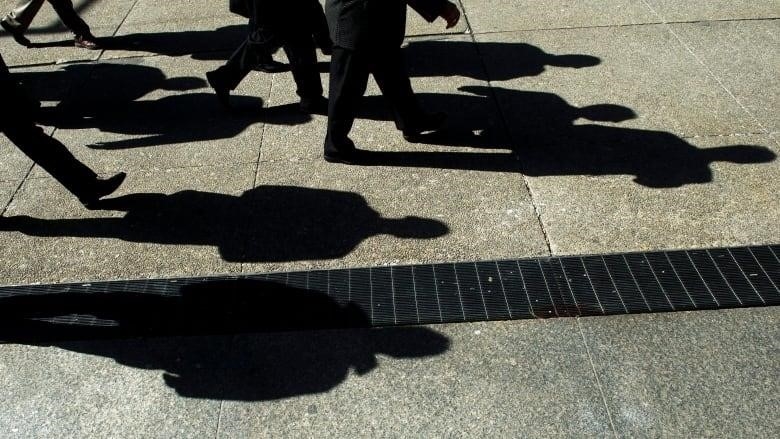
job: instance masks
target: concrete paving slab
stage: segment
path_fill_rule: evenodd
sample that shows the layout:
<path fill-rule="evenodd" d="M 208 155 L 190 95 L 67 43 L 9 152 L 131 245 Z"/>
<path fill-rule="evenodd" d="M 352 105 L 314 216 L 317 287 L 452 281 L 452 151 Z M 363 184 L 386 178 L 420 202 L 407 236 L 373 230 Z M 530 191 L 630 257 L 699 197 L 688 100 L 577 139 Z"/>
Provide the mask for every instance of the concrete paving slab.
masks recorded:
<path fill-rule="evenodd" d="M 556 0 L 541 3 L 531 0 L 461 0 L 473 33 L 478 34 L 492 32 L 606 26 L 613 26 L 659 22 L 659 18 L 640 0 L 596 0 L 578 1 Z"/>
<path fill-rule="evenodd" d="M 19 186 L 22 181 L 7 180 L 9 181 L 0 181 L 0 212 L 7 206 L 11 199 L 13 195 Z"/>
<path fill-rule="evenodd" d="M 399 437 L 414 436 L 437 437 L 498 437 L 611 436 L 610 424 L 579 335 L 572 320 L 549 321 L 449 325 L 420 328 L 392 328 L 371 332 L 336 332 L 304 333 L 299 335 L 238 337 L 233 350 L 235 368 L 232 378 L 242 386 L 235 399 L 224 403 L 219 437 L 242 437 L 315 435 L 319 437 Z"/>
<path fill-rule="evenodd" d="M 655 11 L 665 22 L 712 20 L 734 20 L 747 19 L 780 18 L 780 0 L 757 0 L 745 2 L 737 2 L 726 0 L 712 0 L 705 2 L 681 2 L 673 0 L 643 0 Z"/>
<path fill-rule="evenodd" d="M 780 424 L 775 414 L 780 390 L 779 331 L 780 309 L 776 307 L 722 311 L 579 319 L 618 434 L 624 437 L 750 436 L 755 437 L 772 437 L 780 428 Z"/>
<path fill-rule="evenodd" d="M 560 144 L 533 152 L 521 153 L 530 187 L 554 254 L 574 254 L 659 249 L 713 247 L 777 242 L 780 237 L 780 202 L 776 195 L 780 189 L 780 162 L 777 158 L 778 149 L 767 136 L 739 136 L 680 140 L 665 134 L 647 136 L 643 133 L 640 138 L 631 134 L 625 143 L 604 139 L 602 143 Z M 583 135 L 613 129 L 594 126 L 583 131 Z M 763 163 L 742 163 L 756 158 L 771 161 Z"/>
<path fill-rule="evenodd" d="M 92 73 L 90 80 L 73 99 L 62 103 L 42 122 L 59 127 L 55 137 L 70 147 L 78 158 L 99 172 L 115 172 L 119 170 L 158 169 L 219 164 L 256 163 L 265 120 L 261 111 L 270 89 L 270 76 L 252 73 L 235 92 L 232 101 L 235 110 L 230 114 L 220 106 L 212 90 L 206 83 L 205 72 L 217 67 L 218 62 L 195 61 L 187 57 L 147 57 L 101 62 Z M 293 124 L 306 122 L 310 117 L 300 114 L 283 122 Z M 115 87 L 118 82 L 126 85 L 120 88 Z"/>
<path fill-rule="evenodd" d="M 88 211 L 73 197 L 50 178 L 28 179 L 6 211 L 0 226 L 3 230 L 0 234 L 0 278 L 3 284 L 10 284 L 139 278 L 158 276 L 199 275 L 240 271 L 240 264 L 228 262 L 221 252 L 241 253 L 244 243 L 239 233 L 244 227 L 243 218 L 233 218 L 226 209 L 236 197 L 253 185 L 255 165 L 207 167 L 156 171 L 132 172 L 116 194 L 117 199 L 104 205 L 104 210 Z"/>
<path fill-rule="evenodd" d="M 216 372 L 229 347 L 229 338 L 199 337 L 195 338 L 74 342 L 60 343 L 54 346 L 0 345 L 0 385 L 3 397 L 0 401 L 0 430 L 4 437 L 44 438 L 49 437 L 185 437 L 198 438 L 214 435 L 217 429 L 220 407 L 220 401 L 182 398 L 165 383 L 179 379 L 174 374 L 182 370 L 201 370 L 204 377 Z"/>
<path fill-rule="evenodd" d="M 756 20 L 733 22 L 709 22 L 671 25 L 671 29 L 688 45 L 700 60 L 706 64 L 712 75 L 718 78 L 723 84 L 761 123 L 764 128 L 771 131 L 780 130 L 780 118 L 778 114 L 780 107 L 780 78 L 777 73 L 780 69 L 780 53 L 777 49 L 780 44 L 780 20 L 754 21 Z M 780 15 L 780 2 L 776 2 L 776 12 Z"/>
<path fill-rule="evenodd" d="M 26 35 L 35 45 L 31 48 L 26 48 L 15 43 L 8 33 L 3 30 L 0 34 L 0 39 L 3 43 L 3 57 L 8 65 L 22 65 L 71 62 L 75 61 L 96 60 L 100 55 L 100 51 L 92 51 L 73 47 L 73 35 L 61 22 L 54 11 L 48 4 L 44 4 Z M 122 0 L 100 1 L 83 0 L 73 2 L 77 12 L 90 26 L 92 33 L 98 37 L 112 36 L 116 30 L 130 11 L 135 0 Z M 2 8 L 0 14 L 4 15 L 20 3 L 14 0 L 3 0 L 0 4 Z"/>
<path fill-rule="evenodd" d="M 100 59 L 105 59 L 144 56 L 155 54 L 174 56 L 194 54 L 195 59 L 218 59 L 224 61 L 230 54 L 247 37 L 246 19 L 235 15 L 200 20 L 130 23 L 123 24 L 114 37 L 103 41 L 106 48 Z"/>
<path fill-rule="evenodd" d="M 390 166 L 363 167 L 331 164 L 319 160 L 302 162 L 262 162 L 258 171 L 257 187 L 253 193 L 257 231 L 245 261 L 244 272 L 263 272 L 310 267 L 325 268 L 506 258 L 518 255 L 541 255 L 547 253 L 544 239 L 521 177 L 513 173 L 489 173 L 476 171 L 427 169 L 400 170 Z"/>
<path fill-rule="evenodd" d="M 508 65 L 505 57 L 486 54 L 485 59 L 489 75 L 507 79 L 493 81 L 494 91 L 503 108 L 516 140 L 526 140 L 528 131 L 548 126 L 558 126 L 557 118 L 566 118 L 569 125 L 580 118 L 603 121 L 620 121 L 623 127 L 666 131 L 682 137 L 765 132 L 761 127 L 708 72 L 664 25 L 651 26 L 523 32 L 478 36 L 480 42 L 527 44 L 547 54 L 572 55 L 552 59 L 538 54 L 534 65 L 542 64 L 541 70 L 525 69 L 520 60 Z M 605 103 L 611 105 L 606 107 L 589 107 Z M 576 111 L 569 106 L 587 108 Z M 531 50 L 521 45 L 524 54 Z M 549 112 L 537 109 L 550 108 Z"/>
<path fill-rule="evenodd" d="M 139 0 L 123 24 L 130 26 L 145 23 L 188 22 L 210 19 L 220 19 L 233 21 L 236 16 L 229 11 L 227 2 L 216 3 L 210 0 L 170 0 L 163 3 L 153 0 Z M 247 19 L 240 19 L 246 24 Z"/>
<path fill-rule="evenodd" d="M 0 181 L 5 182 L 17 182 L 26 176 L 32 165 L 32 161 L 17 148 L 3 135 L 0 139 Z"/>
<path fill-rule="evenodd" d="M 42 33 L 42 34 L 29 35 L 29 39 L 37 46 L 29 48 L 16 44 L 10 36 L 3 31 L 0 35 L 0 40 L 3 46 L 2 53 L 4 59 L 9 66 L 23 66 L 47 64 L 58 64 L 93 61 L 100 57 L 101 51 L 97 50 L 90 50 L 73 47 L 73 35 L 68 31 Z M 111 35 L 114 31 L 115 27 L 93 27 L 92 32 L 97 36 Z"/>

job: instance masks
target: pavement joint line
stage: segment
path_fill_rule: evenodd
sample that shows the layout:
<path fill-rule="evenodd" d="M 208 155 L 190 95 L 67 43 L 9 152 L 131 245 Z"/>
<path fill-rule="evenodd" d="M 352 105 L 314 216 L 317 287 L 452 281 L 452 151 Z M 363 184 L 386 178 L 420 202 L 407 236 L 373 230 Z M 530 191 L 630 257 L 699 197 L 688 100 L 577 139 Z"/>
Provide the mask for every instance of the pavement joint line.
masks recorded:
<path fill-rule="evenodd" d="M 12 203 L 20 191 L 22 187 L 32 172 L 35 165 L 34 161 L 29 167 L 27 171 L 24 176 L 19 182 L 16 188 L 13 192 L 11 196 L 0 211 L 0 217 L 2 217 L 6 212 L 8 208 Z"/>
<path fill-rule="evenodd" d="M 478 58 L 485 76 L 487 85 L 490 92 L 493 103 L 498 112 L 505 134 L 512 140 L 513 144 L 518 142 L 514 139 L 509 128 L 509 123 L 505 113 L 495 93 L 489 70 L 485 61 L 484 56 L 480 49 L 479 43 L 475 35 L 472 31 L 469 35 L 472 43 L 477 53 Z M 524 187 L 529 195 L 531 204 L 545 242 L 546 249 L 548 256 L 553 254 L 550 238 L 543 221 L 539 207 L 536 202 L 533 191 L 526 175 L 521 174 Z M 468 14 L 465 8 L 462 4 L 463 10 L 463 15 L 469 29 L 471 25 L 468 18 Z"/>
<path fill-rule="evenodd" d="M 581 324 L 581 317 L 576 317 L 575 319 L 578 330 L 582 339 L 582 342 L 586 352 L 592 372 L 602 400 L 613 434 L 616 439 L 619 437 L 613 419 L 602 384 L 596 369 L 592 354 Z"/>
<path fill-rule="evenodd" d="M 726 19 L 694 20 L 685 20 L 665 22 L 666 21 L 637 23 L 622 23 L 599 25 L 573 26 L 567 27 L 551 27 L 529 28 L 508 29 L 491 31 L 473 32 L 474 35 L 489 35 L 509 33 L 532 32 L 567 30 L 583 30 L 592 29 L 615 28 L 654 26 L 677 24 L 690 24 L 709 23 L 732 22 L 755 21 L 772 21 L 780 19 L 780 17 L 762 17 L 760 18 Z"/>
<path fill-rule="evenodd" d="M 765 134 L 770 134 L 770 130 L 762 123 L 756 115 L 751 112 L 723 82 L 719 76 L 715 74 L 711 68 L 695 52 L 690 46 L 672 27 L 668 21 L 659 13 L 645 0 L 641 0 L 648 8 L 664 22 L 663 24 L 667 29 L 675 38 L 706 71 L 709 76 L 716 81 L 719 86 L 730 96 L 734 99 L 734 100 L 753 121 L 762 129 L 763 129 Z"/>
<path fill-rule="evenodd" d="M 111 37 L 115 37 L 130 15 L 140 0 L 135 0 L 127 11 L 127 12 L 120 22 L 113 31 Z M 101 49 L 100 53 L 97 58 L 98 62 L 102 57 L 106 50 L 107 49 Z"/>

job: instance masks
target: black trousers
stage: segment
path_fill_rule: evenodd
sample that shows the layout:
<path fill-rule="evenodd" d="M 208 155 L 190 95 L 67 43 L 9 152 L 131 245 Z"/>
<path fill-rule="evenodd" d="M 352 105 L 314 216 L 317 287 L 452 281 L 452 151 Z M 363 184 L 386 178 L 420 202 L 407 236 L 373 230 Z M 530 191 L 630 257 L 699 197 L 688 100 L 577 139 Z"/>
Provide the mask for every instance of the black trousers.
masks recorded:
<path fill-rule="evenodd" d="M 412 89 L 401 48 L 389 45 L 382 50 L 352 50 L 337 46 L 334 47 L 331 62 L 327 134 L 325 142 L 325 153 L 337 153 L 354 147 L 348 136 L 356 117 L 359 103 L 366 90 L 369 74 L 373 75 L 392 111 L 397 128 L 401 130 L 412 127 L 422 112 Z"/>
<path fill-rule="evenodd" d="M 229 89 L 235 89 L 248 73 L 254 69 L 260 60 L 267 59 L 268 54 L 273 53 L 281 44 L 289 60 L 292 73 L 297 86 L 297 93 L 303 100 L 322 96 L 323 91 L 317 64 L 314 42 L 310 30 L 298 32 L 292 31 L 285 35 L 277 35 L 261 29 L 253 32 L 230 57 L 226 64 L 217 70 L 221 78 Z"/>
<path fill-rule="evenodd" d="M 91 169 L 76 159 L 63 144 L 50 136 L 45 134 L 42 129 L 29 120 L 12 121 L 2 128 L 7 138 L 13 143 L 25 154 L 53 177 L 75 196 L 80 197 L 89 195 L 95 184 L 97 176 Z"/>

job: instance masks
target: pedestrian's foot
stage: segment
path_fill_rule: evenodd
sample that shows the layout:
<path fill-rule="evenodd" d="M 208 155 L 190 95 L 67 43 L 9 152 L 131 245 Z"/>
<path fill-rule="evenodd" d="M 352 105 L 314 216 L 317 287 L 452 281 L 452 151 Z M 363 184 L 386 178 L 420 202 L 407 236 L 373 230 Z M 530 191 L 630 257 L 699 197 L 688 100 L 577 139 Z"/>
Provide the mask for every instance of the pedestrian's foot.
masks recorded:
<path fill-rule="evenodd" d="M 75 47 L 82 48 L 90 50 L 97 50 L 101 48 L 96 39 L 93 35 L 84 35 L 82 36 L 76 36 L 74 39 L 74 43 Z"/>
<path fill-rule="evenodd" d="M 276 73 L 283 72 L 288 70 L 288 65 L 271 59 L 261 61 L 255 66 L 255 70 L 267 73 Z"/>
<path fill-rule="evenodd" d="M 126 178 L 126 174 L 123 171 L 107 179 L 98 178 L 89 193 L 79 196 L 79 200 L 83 205 L 89 209 L 94 209 L 99 207 L 98 205 L 101 198 L 110 194 L 117 190 Z"/>
<path fill-rule="evenodd" d="M 446 114 L 442 113 L 431 113 L 429 114 L 424 114 L 415 121 L 413 126 L 403 129 L 403 135 L 404 139 L 410 142 L 414 142 L 418 140 L 420 135 L 426 132 L 437 131 L 442 127 L 447 118 Z"/>
<path fill-rule="evenodd" d="M 301 99 L 300 104 L 300 109 L 306 113 L 313 114 L 326 115 L 328 110 L 328 100 L 322 96 L 318 96 L 314 98 L 309 98 Z"/>
<path fill-rule="evenodd" d="M 214 90 L 216 94 L 217 98 L 219 102 L 224 108 L 229 109 L 230 107 L 230 89 L 221 81 L 217 70 L 206 73 L 207 80 L 209 84 Z"/>
<path fill-rule="evenodd" d="M 23 34 L 23 32 L 14 27 L 4 19 L 0 20 L 0 24 L 13 38 L 17 43 L 21 45 L 26 47 L 30 47 L 31 43 L 29 39 L 26 38 Z"/>

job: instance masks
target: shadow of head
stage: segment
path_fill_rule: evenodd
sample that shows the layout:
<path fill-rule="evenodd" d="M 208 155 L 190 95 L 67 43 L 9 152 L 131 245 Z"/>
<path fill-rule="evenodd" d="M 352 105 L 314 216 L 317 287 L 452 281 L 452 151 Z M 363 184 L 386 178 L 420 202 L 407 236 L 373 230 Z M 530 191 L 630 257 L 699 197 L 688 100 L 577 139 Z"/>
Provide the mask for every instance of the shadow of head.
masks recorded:
<path fill-rule="evenodd" d="M 397 219 L 385 219 L 382 228 L 381 233 L 389 234 L 399 238 L 410 239 L 431 239 L 443 236 L 449 233 L 449 228 L 443 223 L 439 221 L 430 219 L 413 216 L 406 216 L 408 217 Z"/>
<path fill-rule="evenodd" d="M 524 43 L 508 42 L 473 42 L 444 40 L 446 41 L 420 41 L 410 43 L 406 49 L 406 55 L 409 60 L 410 72 L 411 76 L 464 76 L 484 80 L 506 80 L 522 77 L 536 76 L 544 72 L 547 66 L 571 68 L 580 68 L 596 66 L 602 61 L 597 57 L 581 54 L 567 54 L 559 55 L 547 53 L 539 47 Z M 486 60 L 487 72 L 479 60 L 480 56 Z"/>
<path fill-rule="evenodd" d="M 712 148 L 708 148 L 700 150 L 703 156 L 710 161 L 720 161 L 740 164 L 767 163 L 776 159 L 777 155 L 772 151 L 766 147 L 754 145 L 732 145 Z"/>
<path fill-rule="evenodd" d="M 613 122 L 616 123 L 636 118 L 637 116 L 633 110 L 627 107 L 611 104 L 597 104 L 583 107 L 579 109 L 579 116 L 586 119 L 593 121 Z"/>
<path fill-rule="evenodd" d="M 587 55 L 571 54 L 573 55 L 557 55 L 547 54 L 543 61 L 548 65 L 557 67 L 580 68 L 591 67 L 599 65 L 601 61 L 599 58 L 593 56 Z"/>

